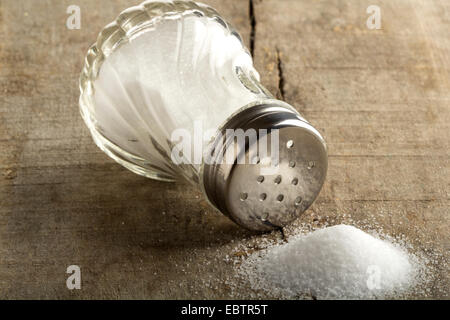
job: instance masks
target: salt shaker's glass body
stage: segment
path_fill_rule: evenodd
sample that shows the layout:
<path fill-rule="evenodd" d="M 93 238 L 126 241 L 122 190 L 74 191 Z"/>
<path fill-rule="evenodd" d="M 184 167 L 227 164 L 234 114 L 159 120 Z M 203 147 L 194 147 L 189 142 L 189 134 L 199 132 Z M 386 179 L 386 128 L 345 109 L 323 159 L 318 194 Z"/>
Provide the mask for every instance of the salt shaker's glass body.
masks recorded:
<path fill-rule="evenodd" d="M 239 35 L 215 10 L 205 5 L 188 1 L 148 1 L 123 11 L 117 19 L 102 30 L 95 44 L 89 49 L 80 81 L 80 106 L 82 115 L 97 145 L 112 158 L 135 173 L 158 180 L 173 181 L 180 176 L 201 187 L 210 203 L 240 225 L 255 230 L 268 230 L 286 225 L 309 207 L 321 189 L 327 170 L 326 148 L 322 136 L 291 106 L 274 98 L 259 82 L 258 72 L 254 69 L 252 60 Z M 244 134 L 244 148 L 227 142 L 238 139 L 227 134 L 229 130 Z M 267 162 L 260 154 L 262 142 L 266 144 Z M 223 154 L 233 150 L 230 163 Z M 256 139 L 251 139 L 249 132 L 256 132 Z M 249 161 L 238 161 L 240 155 Z M 205 161 L 205 154 L 209 155 L 209 161 Z"/>

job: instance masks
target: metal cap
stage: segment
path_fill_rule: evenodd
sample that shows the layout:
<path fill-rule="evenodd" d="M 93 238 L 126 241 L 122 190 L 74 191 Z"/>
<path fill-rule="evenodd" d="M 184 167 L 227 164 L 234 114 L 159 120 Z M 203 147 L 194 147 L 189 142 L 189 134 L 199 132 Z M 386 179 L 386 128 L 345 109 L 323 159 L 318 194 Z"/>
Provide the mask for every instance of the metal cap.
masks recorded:
<path fill-rule="evenodd" d="M 327 152 L 325 142 L 320 133 L 296 112 L 280 105 L 272 104 L 263 104 L 246 109 L 230 119 L 222 130 L 222 137 L 218 137 L 211 145 L 211 149 L 215 154 L 223 156 L 230 148 L 234 148 L 234 161 L 229 163 L 225 161 L 205 165 L 203 173 L 204 190 L 210 202 L 239 225 L 252 230 L 267 231 L 285 226 L 294 220 L 311 205 L 319 193 L 325 180 L 327 169 Z M 272 156 L 272 136 L 277 134 L 273 129 L 278 129 L 279 153 L 279 163 L 275 166 L 265 159 L 254 156 L 255 146 L 262 138 L 267 145 L 267 158 Z M 236 150 L 236 144 L 230 143 L 235 140 L 234 136 L 227 139 L 226 129 L 241 129 L 245 131 L 249 129 L 255 129 L 258 134 L 256 142 L 247 139 L 244 150 Z M 239 164 L 238 156 L 245 157 L 245 163 Z M 267 129 L 267 134 L 261 134 L 260 129 Z"/>

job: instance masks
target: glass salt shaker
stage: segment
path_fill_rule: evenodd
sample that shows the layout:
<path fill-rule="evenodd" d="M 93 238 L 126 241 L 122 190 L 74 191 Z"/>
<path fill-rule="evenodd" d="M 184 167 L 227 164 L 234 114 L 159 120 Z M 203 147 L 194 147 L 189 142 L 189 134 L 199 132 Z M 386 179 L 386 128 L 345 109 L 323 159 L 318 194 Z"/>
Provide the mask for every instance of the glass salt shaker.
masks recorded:
<path fill-rule="evenodd" d="M 96 42 L 88 51 L 80 80 L 80 107 L 82 116 L 96 143 L 107 155 L 131 171 L 149 178 L 165 181 L 174 181 L 180 176 L 201 188 L 211 205 L 240 225 L 253 230 L 266 231 L 282 227 L 293 221 L 310 206 L 320 192 L 327 172 L 327 155 L 326 144 L 320 133 L 292 107 L 283 101 L 277 100 L 260 84 L 258 72 L 254 69 L 252 58 L 237 31 L 212 8 L 203 4 L 189 1 L 148 1 L 124 11 L 101 31 Z"/>

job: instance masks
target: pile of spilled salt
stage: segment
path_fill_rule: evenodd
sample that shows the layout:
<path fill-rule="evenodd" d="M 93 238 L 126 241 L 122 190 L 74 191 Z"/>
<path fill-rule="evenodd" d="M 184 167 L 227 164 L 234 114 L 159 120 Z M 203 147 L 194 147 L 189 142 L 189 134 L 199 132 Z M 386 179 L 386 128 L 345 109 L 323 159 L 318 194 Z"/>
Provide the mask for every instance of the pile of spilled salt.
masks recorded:
<path fill-rule="evenodd" d="M 327 298 L 336 299 L 377 298 L 389 297 L 404 293 L 414 285 L 419 266 L 414 256 L 410 255 L 401 247 L 389 242 L 374 237 L 354 227 L 346 225 L 338 225 L 316 231 L 307 235 L 296 236 L 287 243 L 274 246 L 266 250 L 252 254 L 240 267 L 239 274 L 249 280 L 253 289 L 260 289 L 275 295 L 291 298 L 306 296 L 312 296 L 321 299 Z"/>

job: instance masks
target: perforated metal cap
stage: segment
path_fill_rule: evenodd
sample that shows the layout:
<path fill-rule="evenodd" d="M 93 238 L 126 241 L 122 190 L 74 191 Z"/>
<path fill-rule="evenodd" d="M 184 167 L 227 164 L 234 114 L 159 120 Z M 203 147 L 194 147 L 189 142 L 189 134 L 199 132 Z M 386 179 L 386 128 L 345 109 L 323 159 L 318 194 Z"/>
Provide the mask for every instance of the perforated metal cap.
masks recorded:
<path fill-rule="evenodd" d="M 203 174 L 204 190 L 211 203 L 238 224 L 251 230 L 266 231 L 282 227 L 293 221 L 311 205 L 319 193 L 325 180 L 327 169 L 327 152 L 325 142 L 320 133 L 296 112 L 285 107 L 274 104 L 264 104 L 247 109 L 234 116 L 224 127 L 222 131 L 223 136 L 215 141 L 212 148 L 217 155 L 226 153 L 228 148 L 235 148 L 235 144 L 231 144 L 227 140 L 226 129 L 241 129 L 245 131 L 249 129 L 255 129 L 258 134 L 256 142 L 247 140 L 244 149 L 234 151 L 234 161 L 230 162 L 226 161 L 205 165 Z M 254 154 L 255 145 L 259 143 L 262 138 L 267 145 L 267 159 L 262 159 Z M 273 155 L 272 141 L 279 141 L 279 158 L 278 164 L 268 161 Z M 239 156 L 244 157 L 245 163 L 240 164 Z M 260 129 L 267 129 L 267 135 L 261 133 Z M 273 139 L 274 134 L 278 134 L 278 139 Z"/>

